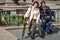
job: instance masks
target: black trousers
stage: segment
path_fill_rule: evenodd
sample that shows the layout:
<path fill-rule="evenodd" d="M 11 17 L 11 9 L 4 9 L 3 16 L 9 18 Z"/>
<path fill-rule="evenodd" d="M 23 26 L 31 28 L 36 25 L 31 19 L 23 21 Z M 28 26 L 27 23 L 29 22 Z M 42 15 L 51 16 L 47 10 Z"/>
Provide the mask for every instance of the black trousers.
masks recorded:
<path fill-rule="evenodd" d="M 29 25 L 29 29 L 28 27 L 29 34 L 31 32 L 32 24 L 32 19 Z"/>

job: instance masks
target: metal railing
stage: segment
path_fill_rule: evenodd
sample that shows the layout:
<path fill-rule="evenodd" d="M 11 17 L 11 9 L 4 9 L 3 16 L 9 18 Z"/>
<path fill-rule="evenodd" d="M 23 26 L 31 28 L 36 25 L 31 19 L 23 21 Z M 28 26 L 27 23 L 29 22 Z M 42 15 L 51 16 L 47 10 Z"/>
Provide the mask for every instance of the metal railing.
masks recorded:
<path fill-rule="evenodd" d="M 60 22 L 60 9 L 52 9 L 50 10 L 54 11 L 55 16 L 55 20 L 56 22 Z"/>
<path fill-rule="evenodd" d="M 7 24 L 5 25 L 18 25 L 18 27 L 21 23 L 22 25 L 24 21 L 23 16 L 26 12 L 26 9 L 22 9 L 10 10 L 2 10 L 1 8 L 0 13 L 0 20 L 1 20 Z M 60 9 L 52 9 L 50 10 L 54 11 L 55 15 L 55 20 L 56 22 L 60 22 Z"/>

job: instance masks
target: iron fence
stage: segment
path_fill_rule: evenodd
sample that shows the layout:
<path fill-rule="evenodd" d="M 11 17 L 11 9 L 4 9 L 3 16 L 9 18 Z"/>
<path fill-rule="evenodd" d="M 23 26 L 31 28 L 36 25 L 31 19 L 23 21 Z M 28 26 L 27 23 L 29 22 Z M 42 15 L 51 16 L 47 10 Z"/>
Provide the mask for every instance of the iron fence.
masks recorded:
<path fill-rule="evenodd" d="M 3 23 L 2 25 L 4 25 L 4 23 L 5 23 L 5 25 L 18 25 L 18 26 L 20 25 L 23 24 L 24 21 L 23 16 L 26 13 L 26 9 L 16 9 L 16 10 L 2 10 L 2 9 L 0 9 L 0 20 L 2 20 L 2 22 L 0 22 L 0 25 L 1 25 L 1 23 Z M 60 22 L 60 9 L 51 9 L 52 11 L 54 11 L 54 14 L 55 14 L 55 20 L 56 22 Z M 3 22 L 5 22 L 3 23 Z"/>

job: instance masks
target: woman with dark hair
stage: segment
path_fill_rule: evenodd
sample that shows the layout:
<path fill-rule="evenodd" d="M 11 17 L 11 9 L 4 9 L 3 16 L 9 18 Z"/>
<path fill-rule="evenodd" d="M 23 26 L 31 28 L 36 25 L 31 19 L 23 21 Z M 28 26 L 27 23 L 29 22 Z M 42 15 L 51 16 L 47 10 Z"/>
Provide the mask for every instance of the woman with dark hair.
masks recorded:
<path fill-rule="evenodd" d="M 37 24 L 39 24 L 40 17 L 40 13 L 39 8 L 38 9 L 39 4 L 36 0 L 33 4 L 33 6 L 29 7 L 28 10 L 24 16 L 24 18 L 28 18 L 29 17 L 28 23 L 31 23 L 33 26 L 31 34 L 30 34 L 32 39 L 34 39 L 36 28 Z M 30 14 L 29 15 L 29 13 L 30 13 Z"/>
<path fill-rule="evenodd" d="M 52 22 L 51 11 L 51 10 L 47 5 L 46 7 L 46 2 L 44 1 L 42 1 L 41 4 L 40 8 L 39 6 L 40 12 L 40 18 L 42 22 L 42 25 L 44 33 L 47 35 L 51 26 Z"/>

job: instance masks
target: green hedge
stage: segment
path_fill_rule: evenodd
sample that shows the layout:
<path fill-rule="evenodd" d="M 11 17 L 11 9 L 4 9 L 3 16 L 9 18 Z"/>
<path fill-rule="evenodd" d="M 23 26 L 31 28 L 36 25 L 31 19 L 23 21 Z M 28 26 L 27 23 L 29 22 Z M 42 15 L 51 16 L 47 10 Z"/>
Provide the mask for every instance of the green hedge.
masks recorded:
<path fill-rule="evenodd" d="M 0 20 L 0 26 L 6 25 L 8 23 L 5 21 Z"/>
<path fill-rule="evenodd" d="M 26 22 L 24 18 L 22 17 L 24 16 L 18 16 L 6 14 L 4 14 L 0 15 L 5 17 L 5 20 L 4 21 L 0 20 L 0 25 L 18 25 L 18 22 L 20 24 L 24 24 Z M 18 18 L 19 18 L 19 19 L 18 20 Z"/>

